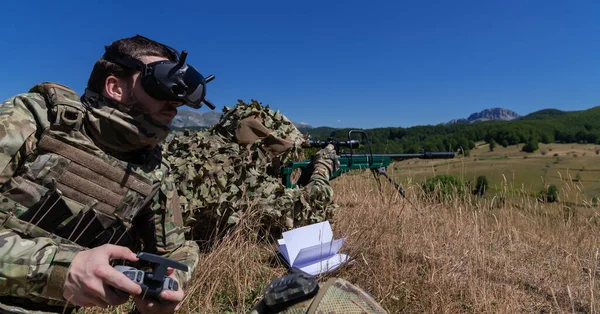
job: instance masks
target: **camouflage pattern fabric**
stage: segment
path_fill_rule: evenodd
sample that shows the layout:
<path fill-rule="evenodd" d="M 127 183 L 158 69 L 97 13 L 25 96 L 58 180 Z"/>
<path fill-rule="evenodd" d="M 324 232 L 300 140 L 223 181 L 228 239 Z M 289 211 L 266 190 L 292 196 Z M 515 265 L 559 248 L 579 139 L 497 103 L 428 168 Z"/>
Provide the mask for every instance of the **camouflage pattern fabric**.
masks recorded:
<path fill-rule="evenodd" d="M 265 156 L 261 158 L 261 162 L 269 165 L 267 170 L 271 176 L 277 176 L 281 170 L 288 162 L 303 159 L 303 144 L 307 143 L 308 137 L 302 134 L 289 119 L 279 112 L 271 109 L 254 100 L 248 103 L 238 100 L 238 104 L 233 108 L 224 107 L 223 114 L 215 125 L 209 130 L 209 134 L 220 137 L 226 142 L 233 142 L 249 149 L 260 149 Z"/>
<path fill-rule="evenodd" d="M 66 302 L 62 296 L 63 289 L 69 266 L 75 255 L 86 248 L 16 218 L 30 205 L 26 199 L 17 201 L 0 194 L 0 304 L 0 312 L 34 313 L 38 310 L 44 312 L 62 312 Z M 185 288 L 197 266 L 199 249 L 196 243 L 185 239 L 183 221 L 180 212 L 179 197 L 167 163 L 138 164 L 125 162 L 135 172 L 160 182 L 147 208 L 143 208 L 133 220 L 133 230 L 137 236 L 129 248 L 136 252 L 140 250 L 163 255 L 186 264 L 190 268 L 188 273 L 178 271 L 176 275 L 181 286 Z M 16 174 L 32 169 L 21 169 L 37 158 L 37 145 L 45 131 L 51 126 L 49 109 L 56 115 L 56 109 L 48 103 L 58 92 L 42 94 L 35 88 L 29 93 L 20 94 L 5 101 L 0 107 L 0 183 L 3 193 L 14 184 Z M 88 140 L 84 132 L 90 128 L 90 123 L 95 123 L 104 141 L 111 136 L 120 136 L 111 129 L 116 123 L 132 122 L 117 115 L 114 121 L 102 121 L 113 116 L 95 116 L 93 112 L 87 112 L 89 120 L 83 122 L 81 132 L 69 131 L 59 128 L 54 131 L 67 141 L 77 143 L 77 147 L 115 164 L 122 162 L 106 155 L 98 146 Z M 60 165 L 49 161 L 38 169 L 40 183 L 44 182 L 44 175 L 55 173 Z M 95 108 L 108 108 L 108 104 L 96 103 Z M 28 188 L 28 196 L 42 193 Z M 75 114 L 77 113 L 76 100 L 71 98 Z M 135 160 L 150 162 L 149 158 Z M 130 156 L 139 156 L 134 151 Z M 136 127 L 129 128 L 133 130 L 140 130 Z M 126 138 L 133 139 L 135 134 Z M 55 88 L 46 86 L 46 90 Z"/>
<path fill-rule="evenodd" d="M 166 138 L 170 131 L 169 127 L 153 119 L 148 115 L 137 111 L 133 108 L 127 107 L 119 103 L 115 102 L 87 89 L 82 99 L 87 108 L 85 116 L 88 134 L 106 151 L 125 153 L 156 146 Z"/>
<path fill-rule="evenodd" d="M 0 295 L 26 298 L 31 301 L 58 307 L 63 304 L 62 291 L 62 285 L 66 277 L 70 263 L 81 248 L 68 245 L 58 245 L 49 238 L 41 237 L 29 239 L 23 238 L 18 234 L 10 230 L 2 229 L 0 233 L 0 259 L 2 263 L 0 270 Z M 23 305 L 28 301 L 23 300 Z"/>
<path fill-rule="evenodd" d="M 332 173 L 338 170 L 340 165 L 339 161 L 337 158 L 336 153 L 332 144 L 328 144 L 324 149 L 322 149 L 313 156 L 312 161 L 314 168 L 313 175 L 318 175 L 322 178 L 328 180 Z"/>
<path fill-rule="evenodd" d="M 280 313 L 286 314 L 313 314 L 317 313 L 346 314 L 360 314 L 364 313 L 371 314 L 383 314 L 387 313 L 373 298 L 364 291 L 356 286 L 345 280 L 340 278 L 331 278 L 321 286 L 319 291 L 313 299 L 293 305 Z"/>
<path fill-rule="evenodd" d="M 182 135 L 173 137 L 163 155 L 172 165 L 179 192 L 186 224 L 194 228 L 194 238 L 198 240 L 209 240 L 219 236 L 220 232 L 237 223 L 244 212 L 252 207 L 260 213 L 262 227 L 275 230 L 290 228 L 294 226 L 322 221 L 330 218 L 336 206 L 332 201 L 333 192 L 329 184 L 328 175 L 314 175 L 309 186 L 301 189 L 286 189 L 277 176 L 287 162 L 302 159 L 302 144 L 307 140 L 288 119 L 280 113 L 253 100 L 249 103 L 240 102 L 234 109 L 225 108 L 223 116 L 215 126 L 206 132 L 186 132 Z M 248 129 L 246 121 L 259 119 L 267 131 L 261 131 L 261 126 L 251 126 L 255 135 L 241 134 L 240 130 Z M 283 151 L 278 147 L 289 146 Z"/>
<path fill-rule="evenodd" d="M 318 314 L 322 313 L 333 314 L 386 314 L 387 312 L 368 294 L 360 288 L 341 278 L 331 278 L 324 283 L 319 284 L 319 289 L 316 295 L 306 300 L 290 304 L 291 305 L 285 305 L 283 309 L 278 309 L 277 313 L 288 314 Z M 252 314 L 265 314 L 276 313 L 261 301 L 253 309 Z"/>

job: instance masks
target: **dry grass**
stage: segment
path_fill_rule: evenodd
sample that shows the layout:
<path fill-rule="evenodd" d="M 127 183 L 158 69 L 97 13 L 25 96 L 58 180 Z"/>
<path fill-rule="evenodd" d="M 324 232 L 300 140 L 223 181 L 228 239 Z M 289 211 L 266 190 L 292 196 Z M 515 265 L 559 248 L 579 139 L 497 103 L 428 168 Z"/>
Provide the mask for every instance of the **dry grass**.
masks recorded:
<path fill-rule="evenodd" d="M 340 207 L 332 223 L 336 237 L 348 237 L 343 249 L 355 259 L 355 264 L 339 271 L 336 275 L 348 279 L 368 291 L 391 313 L 567 313 L 591 313 L 600 311 L 598 291 L 600 230 L 598 208 L 589 206 L 570 207 L 566 205 L 541 203 L 520 193 L 505 180 L 503 191 L 492 198 L 481 198 L 468 195 L 450 198 L 441 203 L 426 194 L 415 184 L 405 186 L 407 200 L 403 199 L 386 183 L 381 194 L 369 172 L 339 178 L 334 181 L 335 198 Z M 195 280 L 190 288 L 182 313 L 247 313 L 268 281 L 286 271 L 275 259 L 275 246 L 253 235 L 250 223 L 255 220 L 251 213 L 238 230 L 227 238 L 211 252 L 201 257 Z M 564 190 L 580 194 L 575 186 Z M 410 205 L 409 201 L 418 207 L 418 212 Z"/>
<path fill-rule="evenodd" d="M 464 180 L 475 182 L 478 176 L 487 176 L 490 192 L 495 193 L 504 189 L 506 185 L 505 180 L 509 181 L 509 186 L 520 190 L 525 189 L 530 195 L 534 195 L 546 186 L 551 184 L 568 189 L 568 183 L 575 180 L 581 183 L 575 187 L 583 192 L 576 194 L 566 191 L 561 191 L 562 199 L 578 203 L 578 198 L 584 197 L 590 200 L 594 197 L 600 198 L 600 156 L 595 152 L 600 150 L 600 145 L 588 144 L 540 144 L 540 149 L 534 153 L 527 153 L 521 152 L 519 147 L 513 145 L 506 148 L 499 146 L 491 153 L 487 145 L 471 150 L 471 157 L 458 156 L 453 159 L 445 160 L 430 160 L 412 159 L 392 164 L 390 171 L 398 181 L 416 180 L 420 181 L 439 174 L 449 174 Z"/>

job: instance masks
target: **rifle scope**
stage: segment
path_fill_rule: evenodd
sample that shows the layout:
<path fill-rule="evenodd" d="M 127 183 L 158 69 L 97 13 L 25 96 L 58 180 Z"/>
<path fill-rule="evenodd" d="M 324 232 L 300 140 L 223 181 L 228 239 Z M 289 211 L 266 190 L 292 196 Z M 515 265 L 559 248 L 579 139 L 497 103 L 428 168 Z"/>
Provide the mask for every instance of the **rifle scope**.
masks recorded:
<path fill-rule="evenodd" d="M 334 145 L 337 150 L 338 147 L 357 148 L 360 146 L 360 142 L 357 140 L 350 140 L 342 141 L 328 140 L 324 141 L 320 140 L 315 140 L 309 139 L 308 142 L 309 142 L 309 146 L 313 148 L 323 148 L 330 144 Z"/>

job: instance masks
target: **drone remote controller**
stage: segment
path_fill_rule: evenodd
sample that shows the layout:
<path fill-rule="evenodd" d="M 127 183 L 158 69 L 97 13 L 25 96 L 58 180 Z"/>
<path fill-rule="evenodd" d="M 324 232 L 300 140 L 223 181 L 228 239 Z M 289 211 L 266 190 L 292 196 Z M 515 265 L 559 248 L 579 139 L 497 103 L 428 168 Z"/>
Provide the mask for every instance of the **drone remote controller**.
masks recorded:
<path fill-rule="evenodd" d="M 151 273 L 128 266 L 120 265 L 115 266 L 115 269 L 121 272 L 131 280 L 141 286 L 142 290 L 142 295 L 159 301 L 164 302 L 159 296 L 163 290 L 169 290 L 176 291 L 179 289 L 179 285 L 177 281 L 170 277 L 166 276 L 166 272 L 168 267 L 188 272 L 188 266 L 181 263 L 164 257 L 148 253 L 143 252 L 136 255 L 140 260 L 147 261 L 153 265 L 153 270 Z M 116 293 L 121 296 L 128 296 L 128 293 L 118 289 L 115 289 Z"/>

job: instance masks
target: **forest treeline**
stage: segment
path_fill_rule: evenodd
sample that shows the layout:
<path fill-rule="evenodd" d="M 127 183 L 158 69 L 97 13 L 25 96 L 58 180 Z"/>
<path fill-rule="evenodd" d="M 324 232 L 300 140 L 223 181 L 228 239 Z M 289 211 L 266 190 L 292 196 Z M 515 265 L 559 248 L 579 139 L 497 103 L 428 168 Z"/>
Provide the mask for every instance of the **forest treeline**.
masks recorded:
<path fill-rule="evenodd" d="M 363 129 L 368 135 L 374 153 L 416 153 L 423 149 L 427 151 L 457 151 L 461 148 L 466 151 L 475 148 L 476 142 L 484 141 L 494 146 L 498 145 L 505 146 L 523 143 L 527 146 L 537 148 L 537 143 L 587 143 L 600 144 L 600 106 L 586 110 L 578 111 L 563 111 L 552 109 L 541 110 L 512 121 L 492 121 L 464 124 L 416 126 L 407 128 L 394 127 Z M 353 129 L 314 128 L 306 132 L 316 139 L 325 139 L 332 138 L 338 140 L 348 139 L 348 131 Z M 360 138 L 353 136 L 354 140 Z"/>

